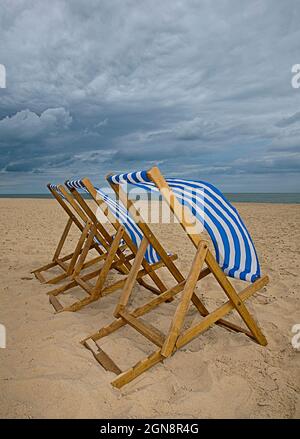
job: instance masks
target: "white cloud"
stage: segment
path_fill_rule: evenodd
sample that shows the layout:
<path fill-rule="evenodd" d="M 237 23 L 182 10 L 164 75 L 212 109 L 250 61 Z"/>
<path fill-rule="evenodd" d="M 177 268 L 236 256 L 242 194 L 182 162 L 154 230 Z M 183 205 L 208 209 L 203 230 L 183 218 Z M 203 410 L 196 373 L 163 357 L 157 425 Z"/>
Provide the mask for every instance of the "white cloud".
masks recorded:
<path fill-rule="evenodd" d="M 38 137 L 55 135 L 61 131 L 69 128 L 72 122 L 72 118 L 69 113 L 63 108 L 50 108 L 42 112 L 40 116 L 29 110 L 23 110 L 11 116 L 7 116 L 0 121 L 0 144 L 2 142 L 11 140 L 16 141 L 27 141 Z"/>

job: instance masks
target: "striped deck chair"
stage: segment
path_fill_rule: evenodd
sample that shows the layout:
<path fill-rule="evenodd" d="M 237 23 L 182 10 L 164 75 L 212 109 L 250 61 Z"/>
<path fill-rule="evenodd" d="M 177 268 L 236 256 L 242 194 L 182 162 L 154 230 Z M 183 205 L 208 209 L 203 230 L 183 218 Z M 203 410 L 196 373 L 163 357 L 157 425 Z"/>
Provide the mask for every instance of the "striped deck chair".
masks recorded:
<path fill-rule="evenodd" d="M 53 256 L 51 262 L 32 271 L 32 272 L 41 283 L 51 284 L 55 284 L 63 280 L 71 274 L 78 258 L 82 251 L 82 244 L 87 233 L 87 218 L 83 217 L 83 212 L 79 212 L 80 214 L 72 209 L 72 206 L 67 199 L 62 193 L 57 185 L 53 184 L 48 184 L 47 187 L 53 196 L 68 216 L 68 220 L 60 238 Z M 80 238 L 74 251 L 66 255 L 62 256 L 62 251 L 70 232 L 72 225 L 76 226 L 80 232 Z M 82 268 L 87 268 L 102 259 L 104 253 L 104 249 L 100 241 L 96 237 L 93 243 L 93 247 L 98 252 L 99 256 L 85 263 Z M 55 266 L 61 269 L 62 273 L 51 277 L 45 278 L 45 273 L 49 273 Z"/>
<path fill-rule="evenodd" d="M 268 276 L 261 276 L 259 263 L 253 242 L 237 211 L 213 185 L 200 181 L 193 181 L 173 178 L 165 179 L 156 166 L 148 171 L 144 171 L 115 175 L 109 175 L 107 179 L 144 233 L 144 241 L 133 264 L 135 267 L 149 242 L 160 256 L 176 280 L 176 284 L 158 297 L 134 310 L 128 310 L 128 302 L 132 293 L 135 277 L 134 269 L 129 273 L 130 283 L 125 285 L 114 313 L 116 320 L 89 337 L 98 345 L 102 355 L 99 340 L 127 324 L 134 328 L 159 348 L 126 371 L 119 373 L 112 385 L 119 388 L 128 383 L 157 363 L 161 362 L 215 323 L 235 332 L 242 332 L 263 346 L 267 344 L 266 339 L 245 305 L 244 301 L 268 283 Z M 164 260 L 165 254 L 161 251 L 159 242 L 154 239 L 147 225 L 122 188 L 122 183 L 128 183 L 147 190 L 160 193 L 192 242 L 196 250 L 189 272 L 186 278 L 171 264 Z M 141 317 L 178 293 L 182 293 L 170 323 L 168 333 L 164 334 L 141 319 Z M 213 311 L 209 311 L 195 291 L 197 283 L 209 274 L 213 275 L 229 300 Z M 191 303 L 195 306 L 202 318 L 200 322 L 188 329 L 183 329 L 187 312 Z M 214 245 L 215 255 L 208 249 L 208 242 L 204 240 L 195 225 L 201 223 L 208 233 Z M 235 309 L 244 322 L 244 328 L 222 318 L 227 314 Z M 238 293 L 229 278 L 240 279 L 249 283 L 244 290 Z"/>
<path fill-rule="evenodd" d="M 80 257 L 75 265 L 70 279 L 63 285 L 48 293 L 52 304 L 55 300 L 56 309 L 60 305 L 59 311 L 76 311 L 100 298 L 123 288 L 126 281 L 126 276 L 132 268 L 131 262 L 135 257 L 143 238 L 142 232 L 129 215 L 126 209 L 107 196 L 102 190 L 93 186 L 89 179 L 85 178 L 81 180 L 65 181 L 66 188 L 60 185 L 59 190 L 67 199 L 72 195 L 69 201 L 83 210 L 89 219 L 91 227 Z M 97 208 L 101 208 L 111 228 L 115 229 L 116 233 L 110 243 L 106 247 L 106 254 L 102 260 L 103 264 L 99 269 L 81 276 L 82 265 L 93 241 L 94 234 L 99 226 L 103 227 L 95 214 L 81 195 L 88 192 L 96 203 Z M 155 294 L 160 294 L 168 289 L 155 271 L 164 265 L 150 244 L 139 264 L 143 266 L 137 273 L 137 279 L 138 283 Z M 88 297 L 76 302 L 69 306 L 63 307 L 57 299 L 58 295 L 78 286 L 88 293 Z M 108 274 L 111 269 L 117 269 L 121 274 L 125 275 L 122 279 L 105 286 Z M 143 279 L 147 274 L 152 280 L 154 285 L 150 284 Z M 174 260 L 177 255 L 168 255 L 168 259 Z M 89 281 L 95 277 L 97 278 L 93 285 Z M 126 254 L 120 249 L 127 250 Z"/>

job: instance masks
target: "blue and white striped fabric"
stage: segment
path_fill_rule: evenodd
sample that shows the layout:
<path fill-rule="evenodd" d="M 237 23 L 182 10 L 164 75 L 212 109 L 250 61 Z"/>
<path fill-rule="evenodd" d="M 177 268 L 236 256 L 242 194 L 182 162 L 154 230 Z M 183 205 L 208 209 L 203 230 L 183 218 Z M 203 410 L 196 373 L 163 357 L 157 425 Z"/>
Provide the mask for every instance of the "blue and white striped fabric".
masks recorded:
<path fill-rule="evenodd" d="M 59 189 L 59 187 L 57 185 L 50 183 L 49 186 L 50 189 L 56 192 L 66 201 L 68 201 L 63 194 Z M 102 248 L 104 249 L 104 247 L 101 242 L 96 238 L 98 237 L 94 237 L 93 240 L 94 242 Z"/>
<path fill-rule="evenodd" d="M 175 178 L 167 178 L 166 181 L 182 205 L 188 206 L 194 215 L 203 225 L 212 240 L 215 249 L 216 259 L 225 274 L 231 277 L 252 282 L 260 277 L 260 266 L 255 248 L 248 231 L 236 209 L 230 204 L 219 190 L 211 184 L 203 181 L 198 181 Z M 110 176 L 110 181 L 117 184 L 129 183 L 147 190 L 154 191 L 159 191 L 152 181 L 147 177 L 147 171 L 141 171 L 130 173 Z"/>
<path fill-rule="evenodd" d="M 112 199 L 99 188 L 95 188 L 99 197 L 105 202 L 108 207 L 110 211 L 114 216 L 124 227 L 131 238 L 136 247 L 138 248 L 143 238 L 143 235 L 140 229 L 137 225 L 132 219 L 129 215 L 128 211 L 119 203 Z M 153 247 L 149 243 L 145 254 L 145 258 L 149 264 L 152 264 L 160 261 L 160 257 Z M 88 193 L 88 192 L 81 180 L 70 180 L 65 183 L 68 188 L 74 188 L 78 190 L 82 190 Z"/>
<path fill-rule="evenodd" d="M 63 195 L 59 190 L 58 186 L 54 184 L 51 183 L 47 186 L 49 186 L 49 188 L 55 191 L 63 198 L 65 198 Z"/>

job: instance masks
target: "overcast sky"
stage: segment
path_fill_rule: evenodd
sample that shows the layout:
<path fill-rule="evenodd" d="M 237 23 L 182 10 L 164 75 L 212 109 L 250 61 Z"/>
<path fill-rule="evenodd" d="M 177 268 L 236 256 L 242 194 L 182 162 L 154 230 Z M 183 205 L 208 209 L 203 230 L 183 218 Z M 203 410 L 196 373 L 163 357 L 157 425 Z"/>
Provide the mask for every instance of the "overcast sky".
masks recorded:
<path fill-rule="evenodd" d="M 148 0 L 68 0 L 0 0 L 0 63 L 6 66 L 7 88 L 0 90 L 0 193 L 44 192 L 47 182 L 63 182 L 66 178 L 88 176 L 99 186 L 108 172 L 121 172 L 146 169 L 157 163 L 166 175 L 209 180 L 226 192 L 299 192 L 300 148 L 300 89 L 291 88 L 292 66 L 300 62 L 300 0 L 255 0 L 244 2 L 240 0 Z"/>

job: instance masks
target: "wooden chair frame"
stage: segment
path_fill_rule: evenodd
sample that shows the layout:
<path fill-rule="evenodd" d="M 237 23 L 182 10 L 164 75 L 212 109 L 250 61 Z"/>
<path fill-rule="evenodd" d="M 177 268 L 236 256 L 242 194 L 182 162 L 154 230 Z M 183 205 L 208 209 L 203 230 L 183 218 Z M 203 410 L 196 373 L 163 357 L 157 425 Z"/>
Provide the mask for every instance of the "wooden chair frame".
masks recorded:
<path fill-rule="evenodd" d="M 70 194 L 63 185 L 58 187 L 60 191 L 73 207 L 83 218 L 86 223 L 86 227 L 82 234 L 81 240 L 78 244 L 77 257 L 76 263 L 72 266 L 73 271 L 67 283 L 49 292 L 49 299 L 57 312 L 66 311 L 76 311 L 80 309 L 84 306 L 97 300 L 101 297 L 105 296 L 123 288 L 126 281 L 126 276 L 132 268 L 130 261 L 135 258 L 138 251 L 125 229 L 110 211 L 105 202 L 97 197 L 97 192 L 89 179 L 83 179 L 82 181 L 98 207 L 101 207 L 109 222 L 116 229 L 116 235 L 112 238 L 103 226 L 97 219 L 96 215 L 88 205 L 80 193 L 74 188 L 69 188 Z M 136 274 L 136 278 L 138 283 L 155 294 L 160 294 L 168 289 L 155 271 L 165 265 L 161 261 L 151 265 L 143 258 L 140 263 L 143 267 Z M 106 252 L 100 257 L 103 264 L 100 268 L 84 275 L 80 274 L 87 254 L 93 242 L 93 238 L 99 229 L 106 240 Z M 57 296 L 64 293 L 72 288 L 80 286 L 89 296 L 64 308 L 58 300 Z M 124 279 L 117 281 L 110 285 L 105 286 L 108 274 L 111 269 L 115 269 L 125 275 Z M 154 287 L 143 279 L 147 274 L 151 278 L 155 285 Z M 94 286 L 88 281 L 97 276 Z M 123 250 L 128 249 L 130 254 L 124 255 Z M 168 258 L 173 261 L 177 255 L 173 255 Z M 125 245 L 121 246 L 121 240 L 125 241 Z M 81 253 L 79 257 L 79 249 L 81 249 Z"/>
<path fill-rule="evenodd" d="M 86 224 L 81 217 L 73 213 L 70 206 L 66 203 L 61 195 L 48 184 L 47 187 L 53 196 L 66 213 L 68 216 L 68 220 L 60 238 L 51 261 L 51 262 L 40 267 L 31 272 L 41 283 L 48 284 L 55 284 L 61 281 L 70 275 L 78 257 L 82 250 L 82 248 L 78 248 L 78 243 L 74 251 L 66 255 L 62 256 L 62 251 L 65 243 L 69 235 L 70 230 L 73 224 L 79 229 L 81 236 L 78 242 L 81 242 Z M 93 247 L 99 254 L 99 258 L 86 262 L 82 268 L 86 268 L 92 265 L 98 261 L 104 253 L 100 246 L 93 242 Z M 59 267 L 62 271 L 62 273 L 47 279 L 43 274 L 55 267 Z"/>
<path fill-rule="evenodd" d="M 112 183 L 107 176 L 109 183 L 131 214 L 143 232 L 144 238 L 133 263 L 114 313 L 115 320 L 80 342 L 91 351 L 96 359 L 104 368 L 117 374 L 117 378 L 112 381 L 113 387 L 120 388 L 131 381 L 156 364 L 163 361 L 200 334 L 215 324 L 222 326 L 229 330 L 243 333 L 264 347 L 267 343 L 266 339 L 245 305 L 245 301 L 268 283 L 268 276 L 261 277 L 238 293 L 222 270 L 208 247 L 207 242 L 202 239 L 200 234 L 190 234 L 188 230 L 189 223 L 182 219 L 182 206 L 179 202 L 157 167 L 153 168 L 146 172 L 148 177 L 162 193 L 171 210 L 175 215 L 196 249 L 195 255 L 188 275 L 185 279 L 173 262 L 166 259 L 166 254 L 132 202 L 128 198 L 120 185 Z M 141 306 L 131 311 L 127 308 L 128 302 L 132 294 L 133 288 L 142 257 L 147 247 L 148 243 L 152 244 L 177 282 L 173 287 Z M 101 348 L 99 340 L 124 326 L 129 325 L 158 347 L 152 354 L 143 359 L 127 370 L 122 372 L 114 362 Z M 229 300 L 213 311 L 209 311 L 197 295 L 195 289 L 198 282 L 211 273 Z M 148 323 L 142 320 L 141 317 L 175 296 L 182 293 L 174 314 L 171 320 L 169 329 L 166 335 Z M 186 330 L 182 328 L 191 302 L 203 318 L 200 322 Z M 233 310 L 236 310 L 246 325 L 244 328 L 222 318 Z M 189 218 L 190 210 L 185 217 Z M 185 205 L 183 209 L 188 209 Z"/>

